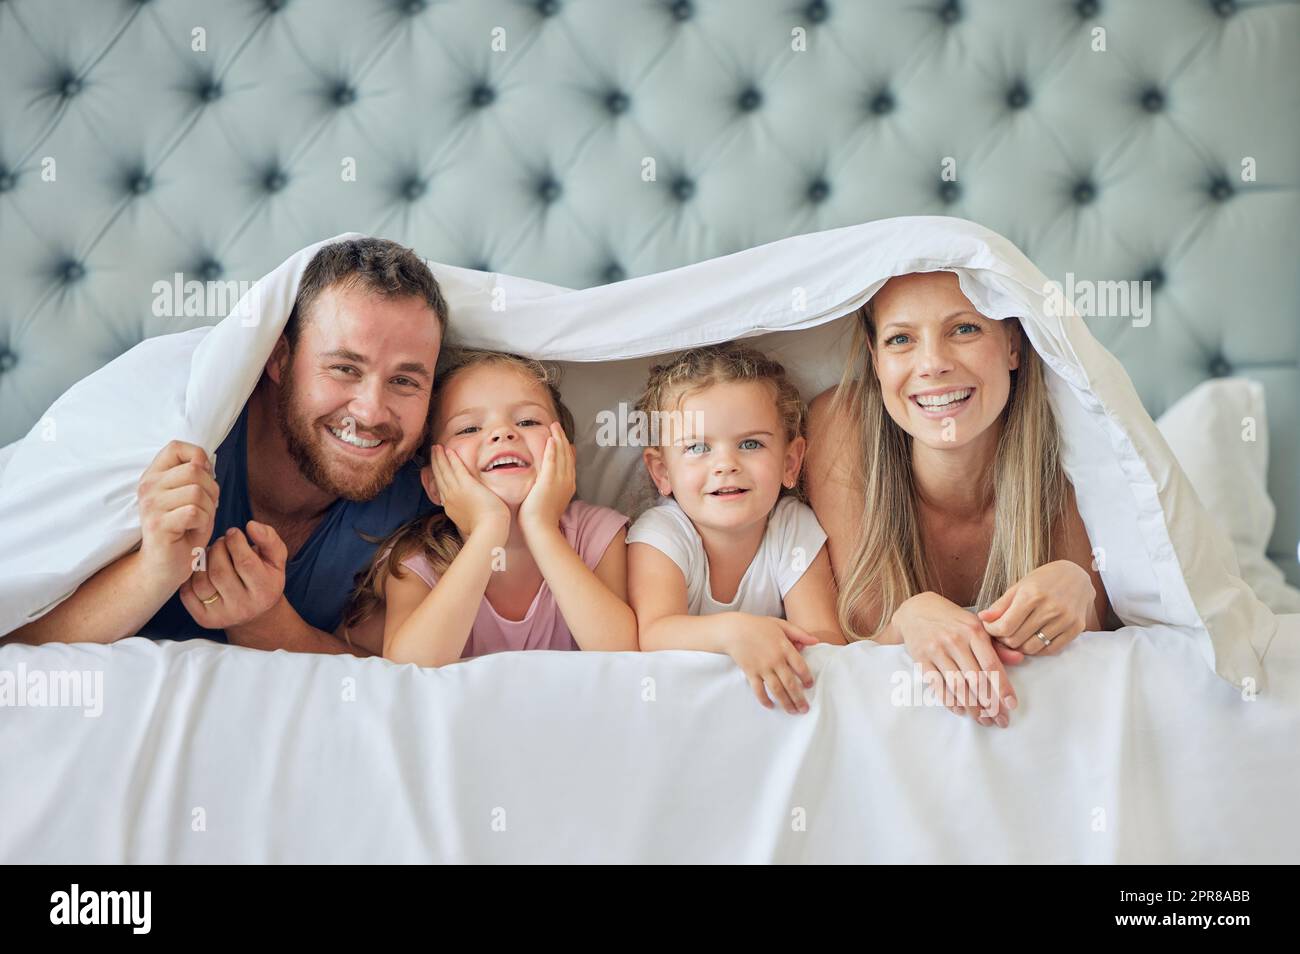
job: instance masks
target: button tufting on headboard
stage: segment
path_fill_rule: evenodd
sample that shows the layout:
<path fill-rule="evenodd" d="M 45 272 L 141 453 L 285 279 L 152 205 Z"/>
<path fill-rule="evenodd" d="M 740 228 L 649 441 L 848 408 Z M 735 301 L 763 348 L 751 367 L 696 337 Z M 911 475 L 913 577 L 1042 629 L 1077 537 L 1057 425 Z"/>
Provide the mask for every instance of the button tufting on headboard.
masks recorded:
<path fill-rule="evenodd" d="M 537 187 L 537 192 L 540 199 L 547 204 L 553 203 L 559 199 L 563 191 L 560 183 L 552 177 L 547 176 L 540 181 Z"/>
<path fill-rule="evenodd" d="M 630 108 L 630 99 L 626 94 L 619 90 L 613 90 L 608 93 L 605 98 L 605 104 L 610 113 L 617 115 L 625 113 Z"/>
<path fill-rule="evenodd" d="M 804 14 L 805 18 L 810 22 L 815 23 L 821 23 L 825 21 L 829 15 L 829 7 L 825 0 L 813 0 L 805 7 Z"/>
<path fill-rule="evenodd" d="M 1269 552 L 1298 584 L 1300 525 L 1300 117 L 1300 3 L 1280 0 L 530 0 L 241 0 L 233 3 L 0 0 L 0 342 L 11 357 L 0 386 L 0 446 L 26 433 L 65 388 L 145 337 L 188 329 L 220 318 L 157 307 L 155 282 L 253 282 L 301 246 L 346 230 L 385 234 L 433 260 L 578 287 L 648 275 L 778 238 L 901 214 L 951 214 L 977 220 L 1013 240 L 1052 280 L 1077 287 L 1151 280 L 1134 315 L 1086 317 L 1090 330 L 1122 362 L 1147 406 L 1157 414 L 1223 364 L 1264 386 L 1269 417 L 1270 488 L 1279 514 Z"/>
<path fill-rule="evenodd" d="M 1142 107 L 1148 112 L 1154 113 L 1163 110 L 1166 104 L 1165 96 L 1159 89 L 1152 87 L 1142 91 L 1140 100 Z"/>

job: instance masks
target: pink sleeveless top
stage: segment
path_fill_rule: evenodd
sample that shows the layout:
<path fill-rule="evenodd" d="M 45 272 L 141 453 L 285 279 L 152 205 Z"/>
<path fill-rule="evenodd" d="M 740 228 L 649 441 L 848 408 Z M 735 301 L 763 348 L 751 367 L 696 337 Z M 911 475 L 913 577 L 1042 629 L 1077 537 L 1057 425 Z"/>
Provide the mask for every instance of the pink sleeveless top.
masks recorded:
<path fill-rule="evenodd" d="M 562 616 L 548 584 L 543 580 L 525 618 L 517 621 L 505 619 L 494 610 L 486 597 L 482 601 L 461 659 L 497 652 L 519 650 L 575 650 L 579 648 Z M 560 530 L 587 567 L 594 571 L 620 529 L 629 522 L 627 517 L 611 509 L 575 500 L 569 504 L 560 521 Z M 437 577 L 423 553 L 404 558 L 401 565 L 413 572 L 431 588 L 437 584 Z"/>

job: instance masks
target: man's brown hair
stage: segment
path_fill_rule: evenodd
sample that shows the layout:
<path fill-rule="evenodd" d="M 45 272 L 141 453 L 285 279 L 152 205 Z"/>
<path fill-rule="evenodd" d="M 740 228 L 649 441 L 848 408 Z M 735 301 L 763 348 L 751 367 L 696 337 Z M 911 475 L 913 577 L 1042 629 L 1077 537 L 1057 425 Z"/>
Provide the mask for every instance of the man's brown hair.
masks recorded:
<path fill-rule="evenodd" d="M 367 237 L 333 243 L 320 249 L 306 267 L 299 285 L 296 299 L 284 331 L 291 351 L 295 350 L 305 319 L 315 301 L 326 289 L 337 286 L 346 288 L 357 287 L 387 298 L 417 297 L 423 299 L 435 313 L 441 333 L 445 336 L 448 317 L 448 307 L 438 283 L 424 261 L 410 249 L 390 240 Z"/>

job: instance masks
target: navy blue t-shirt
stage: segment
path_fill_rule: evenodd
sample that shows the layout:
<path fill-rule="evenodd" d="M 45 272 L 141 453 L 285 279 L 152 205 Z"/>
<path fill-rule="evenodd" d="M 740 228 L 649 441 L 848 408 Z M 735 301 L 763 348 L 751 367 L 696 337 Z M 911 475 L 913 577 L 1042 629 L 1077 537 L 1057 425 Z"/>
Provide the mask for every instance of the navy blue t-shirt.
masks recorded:
<path fill-rule="evenodd" d="M 360 503 L 339 498 L 329 507 L 311 535 L 286 566 L 285 597 L 294 609 L 310 626 L 332 633 L 336 629 L 355 584 L 356 574 L 368 568 L 377 545 L 360 534 L 381 538 L 416 517 L 436 509 L 421 485 L 418 465 L 410 461 L 398 470 L 392 483 L 374 499 Z M 236 423 L 216 452 L 216 479 L 220 490 L 211 544 L 233 526 L 247 533 L 247 521 L 254 519 L 247 489 L 247 408 L 246 404 Z M 176 593 L 141 630 L 139 635 L 161 639 L 207 638 L 226 643 L 225 630 L 206 629 L 197 624 Z"/>

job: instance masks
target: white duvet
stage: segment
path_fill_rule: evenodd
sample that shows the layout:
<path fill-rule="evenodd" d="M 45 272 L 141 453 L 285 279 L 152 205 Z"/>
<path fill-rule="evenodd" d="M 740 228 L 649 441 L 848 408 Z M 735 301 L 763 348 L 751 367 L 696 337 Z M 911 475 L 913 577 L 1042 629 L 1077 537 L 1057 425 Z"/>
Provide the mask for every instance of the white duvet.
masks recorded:
<path fill-rule="evenodd" d="M 0 647 L 0 862 L 377 861 L 1259 861 L 1294 862 L 1299 855 L 1300 616 L 1274 617 L 1239 579 L 1230 543 L 1211 524 L 1119 366 L 1077 318 L 1053 319 L 1043 312 L 1043 276 L 1001 237 L 960 220 L 912 217 L 800 237 L 662 274 L 580 292 L 438 265 L 459 341 L 565 360 L 565 394 L 580 424 L 579 493 L 595 503 L 619 504 L 640 474 L 635 448 L 597 447 L 598 412 L 614 413 L 639 390 L 650 354 L 747 335 L 788 363 L 808 397 L 838 378 L 848 314 L 893 273 L 952 267 L 976 306 L 992 317 L 1022 316 L 1050 369 L 1050 390 L 1064 430 L 1067 465 L 1123 631 L 1082 636 L 1055 658 L 1031 660 L 1011 671 L 1021 702 L 1008 730 L 986 729 L 924 702 L 902 647 L 814 647 L 806 652 L 817 679 L 805 717 L 759 708 L 731 660 L 707 653 L 503 653 L 432 671 L 373 659 L 258 652 L 200 641 Z M 175 437 L 215 449 L 232 425 L 284 323 L 311 246 L 261 281 L 255 299 L 217 326 L 146 341 L 66 393 L 24 440 L 0 451 L 0 634 L 47 610 L 97 568 L 139 541 L 134 486 L 160 446 Z"/>
<path fill-rule="evenodd" d="M 1064 433 L 1065 462 L 1115 610 L 1126 624 L 1171 626 L 1229 683 L 1259 690 L 1264 686 L 1260 659 L 1276 632 L 1277 620 L 1240 579 L 1231 544 L 1206 515 L 1118 362 L 1100 346 L 1078 316 L 1053 317 L 1045 305 L 1046 278 L 1009 241 L 971 222 L 939 217 L 907 217 L 800 236 L 671 271 L 577 292 L 522 279 L 432 264 L 450 303 L 456 340 L 571 362 L 563 390 L 580 424 L 579 493 L 592 502 L 619 506 L 638 473 L 635 449 L 596 447 L 597 416 L 631 400 L 642 382 L 646 356 L 732 338 L 766 334 L 759 343 L 786 361 L 809 396 L 838 377 L 848 315 L 893 274 L 943 268 L 955 271 L 967 296 L 986 316 L 1024 318 L 1031 341 L 1050 369 L 1049 389 Z M 167 440 L 180 438 L 214 450 L 227 434 L 252 388 L 288 315 L 301 272 L 320 244 L 301 250 L 263 279 L 229 317 L 213 327 L 148 339 L 66 392 L 24 439 L 9 448 L 0 483 L 0 635 L 49 610 L 99 567 L 139 542 L 135 489 L 139 476 Z"/>
<path fill-rule="evenodd" d="M 983 728 L 942 708 L 911 706 L 910 663 L 902 647 L 814 647 L 806 652 L 816 681 L 803 717 L 761 708 L 729 658 L 703 653 L 503 653 L 432 671 L 373 659 L 253 651 L 201 641 L 3 648 L 0 671 L 103 672 L 98 717 L 76 709 L 30 706 L 0 714 L 0 865 L 22 862 L 1037 862 L 1296 862 L 1299 858 L 1300 616 L 1285 616 L 1265 663 L 1271 690 L 1251 699 L 1215 677 L 1185 633 L 1161 625 L 1080 637 L 1057 658 L 1036 659 L 1011 671 L 1021 702 L 1007 730 Z"/>

